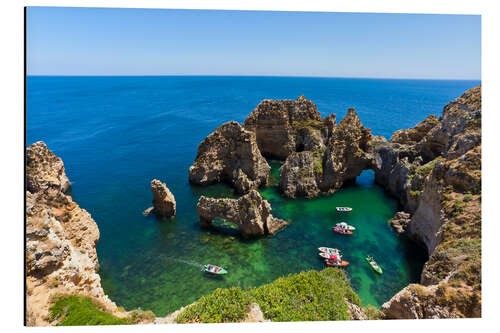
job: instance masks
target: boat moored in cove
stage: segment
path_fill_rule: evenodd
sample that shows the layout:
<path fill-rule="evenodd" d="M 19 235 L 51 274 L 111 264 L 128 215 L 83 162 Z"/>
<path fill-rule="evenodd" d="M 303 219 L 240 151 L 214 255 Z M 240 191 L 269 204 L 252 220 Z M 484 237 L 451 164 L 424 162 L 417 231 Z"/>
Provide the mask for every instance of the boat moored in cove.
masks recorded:
<path fill-rule="evenodd" d="M 329 259 L 325 259 L 325 264 L 329 266 L 338 267 L 344 267 L 350 264 L 348 263 L 350 262 L 343 260 L 337 260 Z"/>
<path fill-rule="evenodd" d="M 218 266 L 207 264 L 209 265 L 204 265 L 204 272 L 211 274 L 218 275 L 223 275 L 227 274 L 227 270 L 226 270 L 223 268 Z"/>
<path fill-rule="evenodd" d="M 367 256 L 366 259 L 367 262 L 369 263 L 373 270 L 379 274 L 382 274 L 383 272 L 381 268 L 375 261 L 372 256 Z"/>
<path fill-rule="evenodd" d="M 353 231 L 357 229 L 353 226 L 349 225 L 345 222 L 339 222 L 341 223 L 337 223 L 336 226 L 341 228 L 344 229 Z"/>
<path fill-rule="evenodd" d="M 336 207 L 336 210 L 340 212 L 347 212 L 352 211 L 352 208 L 350 207 Z"/>
<path fill-rule="evenodd" d="M 337 248 L 335 248 L 321 247 L 317 249 L 321 252 L 334 254 L 337 253 L 338 255 L 339 251 Z"/>
<path fill-rule="evenodd" d="M 351 235 L 354 233 L 351 230 L 345 229 L 337 226 L 333 228 L 333 232 L 334 231 L 341 234 L 347 235 Z"/>

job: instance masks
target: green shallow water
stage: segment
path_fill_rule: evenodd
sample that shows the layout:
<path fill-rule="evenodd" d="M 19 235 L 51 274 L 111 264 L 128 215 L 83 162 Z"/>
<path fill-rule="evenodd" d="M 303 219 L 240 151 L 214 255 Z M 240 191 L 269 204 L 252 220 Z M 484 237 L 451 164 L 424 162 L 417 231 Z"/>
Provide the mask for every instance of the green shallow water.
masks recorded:
<path fill-rule="evenodd" d="M 317 253 L 320 246 L 338 247 L 350 264 L 345 271 L 351 279 L 351 284 L 365 305 L 369 304 L 379 306 L 408 283 L 417 281 L 426 257 L 424 252 L 408 240 L 396 234 L 386 222 L 398 209 L 396 201 L 385 194 L 382 188 L 373 184 L 373 172 L 365 171 L 353 184 L 349 184 L 334 194 L 313 199 L 286 199 L 281 196 L 277 187 L 273 186 L 261 190 L 262 196 L 272 204 L 273 215 L 290 221 L 289 225 L 275 235 L 253 240 L 242 240 L 235 225 L 224 221 L 216 221 L 216 229 L 200 229 L 198 216 L 193 213 L 167 221 L 144 216 L 144 225 L 133 230 L 127 229 L 122 232 L 134 232 L 134 237 L 130 244 L 116 247 L 116 254 L 108 253 L 108 257 L 113 261 L 101 260 L 101 275 L 104 289 L 114 301 L 128 309 L 138 308 L 153 310 L 157 315 L 162 316 L 192 302 L 219 287 L 239 286 L 243 288 L 260 286 L 286 274 L 326 267 Z M 191 187 L 193 205 L 201 195 L 217 197 L 235 197 L 232 190 L 225 184 L 206 187 Z M 201 272 L 202 265 L 207 263 L 220 265 L 228 269 L 229 274 L 223 277 L 208 276 Z M 345 221 L 359 229 L 353 235 L 347 236 L 334 233 L 331 229 L 336 221 Z M 364 260 L 366 254 L 372 254 L 384 270 L 383 276 L 376 275 Z M 335 206 L 350 206 L 354 211 L 347 213 L 336 212 Z M 271 161 L 272 173 L 275 178 L 279 171 L 279 162 Z M 137 244 L 146 244 L 140 253 L 136 252 Z M 130 256 L 125 255 L 130 250 Z"/>

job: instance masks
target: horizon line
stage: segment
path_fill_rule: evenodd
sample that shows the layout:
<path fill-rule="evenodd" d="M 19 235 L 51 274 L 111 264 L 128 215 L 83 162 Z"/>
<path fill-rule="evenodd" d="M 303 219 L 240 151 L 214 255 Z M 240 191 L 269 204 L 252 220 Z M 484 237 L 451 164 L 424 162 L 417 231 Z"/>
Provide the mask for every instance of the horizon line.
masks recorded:
<path fill-rule="evenodd" d="M 440 81 L 438 80 L 447 81 L 481 81 L 481 78 L 437 78 L 415 77 L 382 77 L 342 76 L 318 76 L 296 75 L 245 75 L 229 74 L 225 75 L 217 74 L 160 74 L 156 75 L 140 74 L 116 74 L 112 75 L 100 74 L 85 75 L 77 74 L 26 74 L 26 77 L 271 77 L 278 78 L 282 77 L 284 78 L 288 77 L 297 78 L 313 78 L 336 79 L 371 79 L 378 80 L 376 79 L 385 80 L 433 80 Z"/>

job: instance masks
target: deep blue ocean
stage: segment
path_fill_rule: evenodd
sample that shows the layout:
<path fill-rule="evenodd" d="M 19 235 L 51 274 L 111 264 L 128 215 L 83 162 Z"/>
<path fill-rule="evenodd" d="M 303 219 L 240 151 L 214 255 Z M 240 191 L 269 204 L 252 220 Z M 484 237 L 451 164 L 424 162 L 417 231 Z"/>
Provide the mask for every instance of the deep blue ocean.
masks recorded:
<path fill-rule="evenodd" d="M 373 134 L 389 138 L 395 130 L 413 126 L 430 114 L 440 116 L 443 106 L 480 82 L 472 81 L 370 79 L 282 77 L 207 77 L 185 76 L 131 77 L 31 77 L 27 77 L 27 114 L 26 125 L 27 145 L 42 139 L 64 161 L 66 172 L 72 184 L 72 195 L 76 202 L 91 213 L 101 232 L 98 250 L 103 288 L 115 302 L 128 310 L 139 307 L 152 310 L 158 315 L 164 315 L 194 301 L 218 287 L 239 286 L 243 288 L 259 286 L 283 275 L 310 269 L 321 269 L 323 264 L 316 256 L 316 247 L 334 245 L 342 249 L 345 258 L 352 263 L 346 271 L 364 304 L 380 305 L 408 283 L 418 281 L 425 255 L 413 244 L 395 234 L 386 223 L 398 208 L 397 202 L 373 183 L 373 172 L 365 171 L 356 184 L 347 186 L 332 196 L 309 200 L 285 201 L 274 187 L 261 191 L 272 204 L 274 215 L 291 220 L 291 225 L 275 236 L 245 242 L 228 226 L 221 225 L 219 230 L 201 230 L 196 213 L 196 204 L 200 195 L 233 196 L 231 189 L 223 185 L 202 188 L 189 185 L 188 168 L 193 163 L 199 143 L 219 125 L 230 120 L 243 121 L 262 99 L 295 99 L 301 94 L 314 101 L 323 117 L 334 112 L 339 122 L 350 107 L 355 108 L 364 125 L 371 128 Z M 154 177 L 166 183 L 177 200 L 177 218 L 167 221 L 143 216 L 142 211 L 152 205 L 150 182 Z M 357 226 L 361 231 L 351 239 L 340 238 L 326 231 L 336 218 L 343 218 Z M 225 279 L 211 279 L 200 273 L 200 264 L 220 264 L 230 271 Z M 374 276 L 360 258 L 368 251 L 377 257 L 385 273 L 382 277 Z M 342 203 L 355 208 L 349 217 L 337 217 L 332 207 Z M 279 162 L 272 162 L 274 173 L 279 167 Z M 363 226 L 371 232 L 363 235 Z"/>

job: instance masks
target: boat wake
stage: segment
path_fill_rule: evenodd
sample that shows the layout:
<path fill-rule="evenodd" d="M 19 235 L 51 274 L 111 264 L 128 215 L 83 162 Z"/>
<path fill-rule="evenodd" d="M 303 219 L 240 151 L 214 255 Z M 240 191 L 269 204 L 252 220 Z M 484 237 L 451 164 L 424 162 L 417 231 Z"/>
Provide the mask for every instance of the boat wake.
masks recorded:
<path fill-rule="evenodd" d="M 200 269 L 203 269 L 204 267 L 205 266 L 195 261 L 191 260 L 184 259 L 180 258 L 165 256 L 158 256 L 159 259 L 171 260 L 180 263 L 182 263 L 196 267 Z"/>

